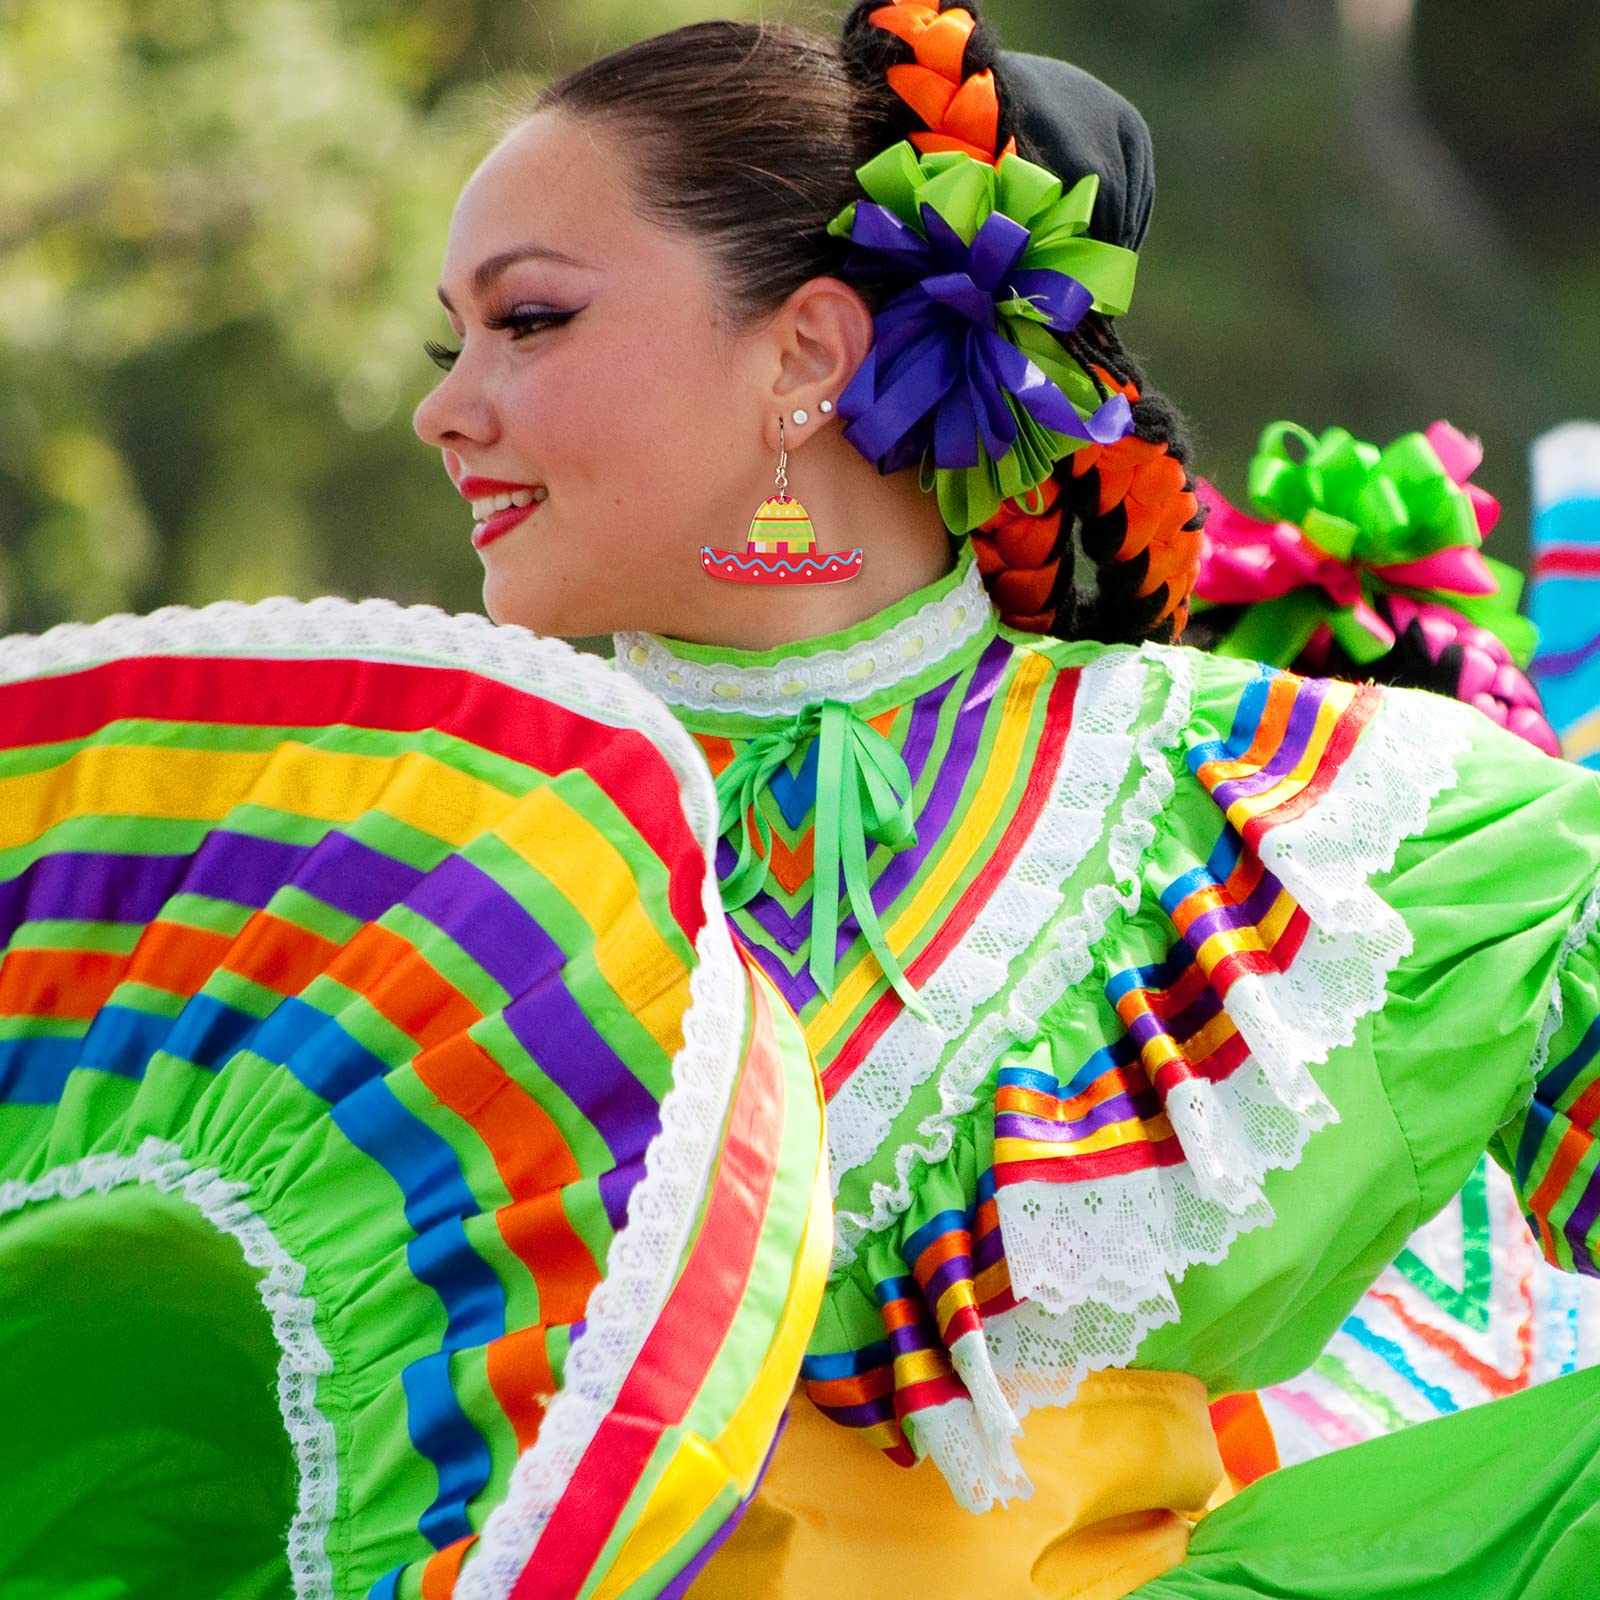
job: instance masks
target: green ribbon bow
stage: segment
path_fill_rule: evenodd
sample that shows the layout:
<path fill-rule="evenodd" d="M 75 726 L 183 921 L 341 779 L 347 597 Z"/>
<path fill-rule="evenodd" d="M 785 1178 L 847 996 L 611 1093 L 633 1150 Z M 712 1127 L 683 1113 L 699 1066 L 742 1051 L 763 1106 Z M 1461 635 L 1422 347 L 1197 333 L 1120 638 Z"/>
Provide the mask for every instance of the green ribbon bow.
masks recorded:
<path fill-rule="evenodd" d="M 1090 173 L 1065 192 L 1057 175 L 1013 153 L 992 165 L 955 150 L 920 155 L 908 141 L 900 141 L 856 171 L 867 197 L 919 232 L 924 228 L 922 206 L 929 206 L 970 246 L 989 216 L 998 212 L 1028 229 L 1029 243 L 1016 265 L 1020 271 L 1047 270 L 1067 275 L 1089 290 L 1095 311 L 1123 315 L 1131 300 L 1138 261 L 1137 252 L 1086 236 L 1100 181 Z M 1006 499 L 1021 499 L 1052 475 L 1055 464 L 1086 442 L 1046 427 L 1013 404 L 1019 431 L 1014 445 L 997 461 L 984 457 L 975 468 L 933 468 L 924 463 L 922 488 L 936 489 L 943 518 L 950 529 L 969 530 L 990 519 Z M 1045 323 L 1048 313 L 1024 296 L 996 300 L 997 329 L 1039 367 L 1086 419 L 1102 404 L 1103 397 L 1087 372 L 1071 359 Z M 853 201 L 828 225 L 831 236 L 851 238 L 857 204 Z"/>
<path fill-rule="evenodd" d="M 872 902 L 867 874 L 866 839 L 872 839 L 897 852 L 916 843 L 910 774 L 901 756 L 885 737 L 843 703 L 828 700 L 803 712 L 779 729 L 757 736 L 742 746 L 716 780 L 720 835 L 742 830 L 737 864 L 721 885 L 726 908 L 741 908 L 766 885 L 772 840 L 771 827 L 757 802 L 773 776 L 807 741 L 820 732 L 815 820 L 814 885 L 809 969 L 823 995 L 833 997 L 839 906 L 838 884 L 842 866 L 846 899 L 880 967 L 908 1009 L 924 1020 L 932 1019 L 891 951 Z M 763 848 L 757 852 L 750 819 Z"/>
<path fill-rule="evenodd" d="M 1248 468 L 1247 486 L 1250 499 L 1263 514 L 1298 526 L 1313 546 L 1347 568 L 1349 593 L 1321 616 L 1351 659 L 1364 664 L 1384 655 L 1393 637 L 1370 611 L 1370 597 L 1391 589 L 1441 601 L 1502 638 L 1515 658 L 1524 659 L 1532 653 L 1531 625 L 1516 613 L 1521 578 L 1503 564 L 1485 560 L 1478 552 L 1482 538 L 1477 511 L 1465 485 L 1450 474 L 1430 440 L 1421 432 L 1407 433 L 1382 450 L 1334 426 L 1319 437 L 1291 421 L 1269 425 Z M 1290 454 L 1291 439 L 1304 449 L 1303 460 Z M 1308 607 L 1305 597 L 1285 597 L 1284 603 Z"/>

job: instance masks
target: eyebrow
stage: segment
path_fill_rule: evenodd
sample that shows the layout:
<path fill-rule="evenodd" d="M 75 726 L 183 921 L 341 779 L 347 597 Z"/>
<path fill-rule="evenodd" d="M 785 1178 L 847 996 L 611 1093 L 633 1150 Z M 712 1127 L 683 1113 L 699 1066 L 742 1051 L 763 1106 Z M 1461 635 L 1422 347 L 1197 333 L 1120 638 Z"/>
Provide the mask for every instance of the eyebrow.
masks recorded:
<path fill-rule="evenodd" d="M 530 244 L 512 248 L 487 258 L 474 271 L 471 281 L 474 292 L 481 293 L 509 266 L 526 259 L 540 259 L 584 269 L 589 264 L 552 247 Z M 448 311 L 456 310 L 441 284 L 437 290 L 438 298 Z"/>

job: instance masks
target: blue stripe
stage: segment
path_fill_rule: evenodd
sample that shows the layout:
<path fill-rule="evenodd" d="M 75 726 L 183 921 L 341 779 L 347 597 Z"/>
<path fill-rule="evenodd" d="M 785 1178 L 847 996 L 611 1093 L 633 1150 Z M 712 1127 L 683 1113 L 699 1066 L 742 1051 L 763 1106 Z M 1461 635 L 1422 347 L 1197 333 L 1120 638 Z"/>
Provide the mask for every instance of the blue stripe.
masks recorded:
<path fill-rule="evenodd" d="M 1423 1395 L 1439 1413 L 1448 1414 L 1457 1411 L 1460 1407 L 1447 1390 L 1424 1379 L 1409 1362 L 1402 1347 L 1395 1342 L 1374 1333 L 1359 1316 L 1349 1316 L 1343 1325 L 1343 1330 L 1359 1344 L 1374 1353 Z"/>
<path fill-rule="evenodd" d="M 1554 503 L 1541 509 L 1534 518 L 1532 534 L 1533 551 L 1536 557 L 1544 547 L 1551 545 L 1600 545 L 1600 499 L 1592 497 L 1576 497 Z"/>
<path fill-rule="evenodd" d="M 506 1332 L 505 1293 L 492 1268 L 473 1250 L 462 1221 L 481 1212 L 449 1144 L 406 1109 L 382 1079 L 373 1079 L 335 1105 L 330 1115 L 353 1145 L 381 1165 L 400 1187 L 407 1221 L 417 1235 L 407 1247 L 408 1262 L 415 1277 L 434 1291 L 446 1311 L 447 1324 L 440 1349 L 412 1362 L 402 1374 L 410 1436 L 415 1447 L 435 1467 L 438 1483 L 436 1497 L 418 1522 L 421 1531 L 437 1549 L 472 1533 L 466 1506 L 487 1484 L 492 1464 L 487 1444 L 463 1410 L 450 1382 L 449 1358 L 452 1351 L 481 1347 Z"/>
<path fill-rule="evenodd" d="M 808 1381 L 827 1381 L 854 1376 L 864 1371 L 890 1364 L 893 1358 L 892 1349 L 887 1341 L 878 1341 L 859 1349 L 830 1354 L 808 1355 L 803 1358 L 801 1374 Z"/>
<path fill-rule="evenodd" d="M 1213 759 L 1239 760 L 1249 749 L 1266 705 L 1268 693 L 1274 680 L 1282 675 L 1275 669 L 1262 666 L 1243 691 L 1229 735 L 1226 740 L 1211 741 L 1198 745 L 1189 751 L 1187 761 L 1190 770 L 1197 775 L 1202 765 Z"/>
<path fill-rule="evenodd" d="M 1516 1156 L 1516 1181 L 1519 1189 L 1525 1189 L 1532 1168 L 1556 1114 L 1537 1098 L 1528 1105 L 1525 1121 Z"/>
<path fill-rule="evenodd" d="M 1536 1088 L 1537 1098 L 1548 1105 L 1554 1105 L 1567 1093 L 1580 1073 L 1592 1065 L 1600 1051 L 1600 1016 L 1597 1016 L 1572 1052 L 1556 1065 L 1543 1074 Z"/>
<path fill-rule="evenodd" d="M 82 1040 L 77 1038 L 29 1037 L 0 1041 L 0 1103 L 19 1105 L 53 1105 L 60 1101 L 70 1074 L 77 1062 Z"/>
<path fill-rule="evenodd" d="M 301 1084 L 331 1103 L 340 1102 L 370 1081 L 381 1078 L 390 1069 L 388 1063 L 352 1038 L 336 1020 L 295 996 L 285 1000 L 260 1027 L 249 1047 L 271 1063 L 285 1066 Z"/>
<path fill-rule="evenodd" d="M 398 1583 L 403 1568 L 397 1568 L 392 1570 L 374 1584 L 368 1592 L 368 1600 L 398 1600 Z"/>
<path fill-rule="evenodd" d="M 963 1209 L 948 1209 L 937 1214 L 907 1237 L 901 1244 L 901 1256 L 908 1263 L 913 1263 L 930 1242 L 949 1232 L 968 1227 L 970 1215 Z"/>

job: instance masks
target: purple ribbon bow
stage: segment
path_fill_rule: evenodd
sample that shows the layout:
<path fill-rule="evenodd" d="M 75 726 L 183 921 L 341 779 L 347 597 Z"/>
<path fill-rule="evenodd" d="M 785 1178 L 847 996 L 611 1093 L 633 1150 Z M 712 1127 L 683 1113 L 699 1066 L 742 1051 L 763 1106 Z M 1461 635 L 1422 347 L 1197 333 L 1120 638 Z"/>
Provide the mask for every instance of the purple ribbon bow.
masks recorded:
<path fill-rule="evenodd" d="M 1073 330 L 1093 304 L 1090 289 L 1064 272 L 1016 267 L 1030 243 L 1029 229 L 999 211 L 988 215 L 970 245 L 928 203 L 921 207 L 926 238 L 880 204 L 862 201 L 856 207 L 850 239 L 858 247 L 842 268 L 846 278 L 915 277 L 918 281 L 884 305 L 875 317 L 876 342 L 839 398 L 839 412 L 851 422 L 844 436 L 885 475 L 921 461 L 931 443 L 936 468 L 973 468 L 980 464 L 978 438 L 992 461 L 1004 456 L 1017 440 L 1018 422 L 1006 400 L 1008 393 L 1041 426 L 1087 442 L 1110 444 L 1129 432 L 1127 400 L 1113 395 L 1085 422 L 1061 388 L 1027 355 L 998 331 L 997 299 L 1027 297 L 1043 314 L 1041 324 L 1060 334 Z"/>

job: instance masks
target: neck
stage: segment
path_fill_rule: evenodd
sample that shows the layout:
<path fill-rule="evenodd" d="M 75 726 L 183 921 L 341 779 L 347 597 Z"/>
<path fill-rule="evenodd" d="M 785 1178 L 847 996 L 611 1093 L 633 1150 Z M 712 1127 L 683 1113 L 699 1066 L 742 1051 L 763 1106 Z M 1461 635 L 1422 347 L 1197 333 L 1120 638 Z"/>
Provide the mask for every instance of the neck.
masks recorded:
<path fill-rule="evenodd" d="M 861 574 L 843 583 L 773 587 L 721 584 L 702 577 L 707 590 L 699 603 L 672 627 L 657 630 L 688 642 L 748 650 L 770 649 L 850 628 L 952 571 L 957 555 L 934 498 L 920 489 L 914 471 L 880 476 L 834 429 L 807 442 L 807 449 L 790 452 L 791 494 L 804 505 L 814 525 L 818 552 L 860 548 L 864 553 Z M 733 548 L 743 548 L 743 527 L 728 536 Z M 764 495 L 755 496 L 748 507 L 751 512 Z"/>

